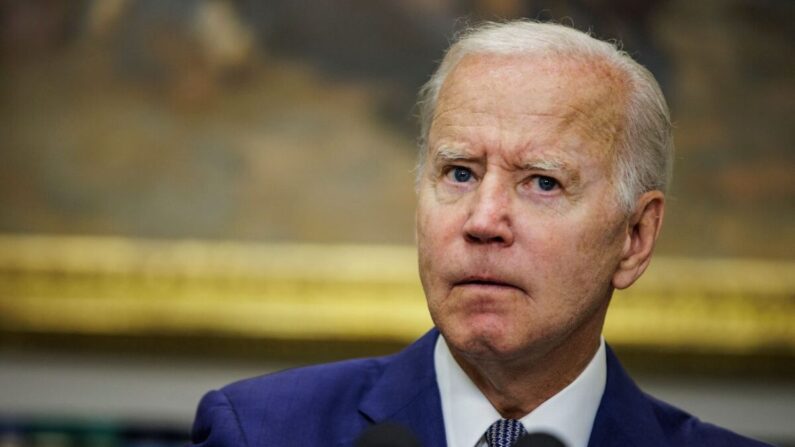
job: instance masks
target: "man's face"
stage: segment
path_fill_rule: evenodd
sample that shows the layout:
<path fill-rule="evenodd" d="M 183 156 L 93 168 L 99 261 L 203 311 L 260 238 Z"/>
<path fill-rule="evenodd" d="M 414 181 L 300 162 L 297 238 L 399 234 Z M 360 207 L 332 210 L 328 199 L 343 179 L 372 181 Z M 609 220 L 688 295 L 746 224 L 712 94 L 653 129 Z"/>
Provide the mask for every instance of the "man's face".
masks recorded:
<path fill-rule="evenodd" d="M 611 281 L 627 240 L 627 218 L 617 204 L 613 172 L 613 146 L 622 121 L 624 92 L 622 77 L 600 62 L 565 61 L 548 56 L 467 55 L 456 67 L 443 85 L 428 139 L 428 153 L 419 184 L 417 219 L 420 275 L 433 320 L 455 352 L 485 359 L 517 359 L 551 350 L 572 339 L 597 341 L 612 290 Z"/>

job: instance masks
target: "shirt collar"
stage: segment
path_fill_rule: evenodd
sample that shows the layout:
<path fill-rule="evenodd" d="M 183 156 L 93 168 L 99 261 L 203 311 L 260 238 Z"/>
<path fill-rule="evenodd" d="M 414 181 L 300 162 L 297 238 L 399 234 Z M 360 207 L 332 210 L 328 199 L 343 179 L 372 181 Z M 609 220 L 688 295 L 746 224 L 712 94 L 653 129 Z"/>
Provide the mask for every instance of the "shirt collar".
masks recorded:
<path fill-rule="evenodd" d="M 528 432 L 545 432 L 558 436 L 568 447 L 587 447 L 593 423 L 606 385 L 606 359 L 604 339 L 600 339 L 600 344 L 596 353 L 587 366 L 573 382 L 543 403 L 521 420 Z M 473 447 L 477 445 L 488 427 L 501 416 L 461 368 L 451 354 L 443 336 L 437 338 L 434 354 L 434 361 L 441 400 L 447 443 L 449 447 Z"/>

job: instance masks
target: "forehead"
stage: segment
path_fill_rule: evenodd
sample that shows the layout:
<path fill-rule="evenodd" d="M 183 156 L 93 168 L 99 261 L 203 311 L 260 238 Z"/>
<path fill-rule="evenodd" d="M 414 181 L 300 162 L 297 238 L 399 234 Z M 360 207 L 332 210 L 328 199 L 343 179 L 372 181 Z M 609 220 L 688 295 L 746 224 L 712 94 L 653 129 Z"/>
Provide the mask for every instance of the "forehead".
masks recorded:
<path fill-rule="evenodd" d="M 433 141 L 450 137 L 471 137 L 469 143 L 523 148 L 559 146 L 563 144 L 576 145 L 579 149 L 598 152 L 603 156 L 611 152 L 622 125 L 627 80 L 624 74 L 603 60 L 592 57 L 568 57 L 554 54 L 544 55 L 508 55 L 477 54 L 465 56 L 450 73 L 442 86 L 433 119 L 429 139 L 433 149 Z"/>

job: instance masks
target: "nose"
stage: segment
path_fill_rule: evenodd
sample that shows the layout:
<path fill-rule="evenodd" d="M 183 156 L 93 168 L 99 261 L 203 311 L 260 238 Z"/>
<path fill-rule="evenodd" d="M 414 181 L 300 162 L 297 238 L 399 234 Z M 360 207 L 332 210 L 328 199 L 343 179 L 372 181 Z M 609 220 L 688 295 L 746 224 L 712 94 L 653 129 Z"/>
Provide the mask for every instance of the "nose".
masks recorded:
<path fill-rule="evenodd" d="M 514 240 L 511 215 L 511 199 L 510 190 L 498 182 L 496 178 L 490 178 L 486 176 L 478 187 L 471 199 L 469 213 L 463 228 L 464 237 L 467 242 L 474 244 L 486 244 L 500 246 L 510 246 Z"/>

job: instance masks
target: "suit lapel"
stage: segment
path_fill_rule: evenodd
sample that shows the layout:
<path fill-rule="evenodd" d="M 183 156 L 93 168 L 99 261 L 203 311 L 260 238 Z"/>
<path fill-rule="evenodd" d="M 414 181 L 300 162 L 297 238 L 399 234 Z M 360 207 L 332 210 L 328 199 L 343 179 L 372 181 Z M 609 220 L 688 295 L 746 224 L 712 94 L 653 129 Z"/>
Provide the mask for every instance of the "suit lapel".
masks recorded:
<path fill-rule="evenodd" d="M 652 447 L 665 445 L 665 434 L 656 417 L 648 399 L 631 379 L 622 367 L 612 350 L 608 346 L 607 351 L 607 380 L 604 393 L 595 420 L 588 447 Z"/>
<path fill-rule="evenodd" d="M 420 441 L 424 447 L 446 446 L 440 399 L 434 365 L 434 348 L 439 332 L 434 328 L 408 348 L 390 359 L 384 366 L 383 372 L 360 403 L 359 410 L 374 423 L 389 421 L 398 423 L 408 428 Z"/>

